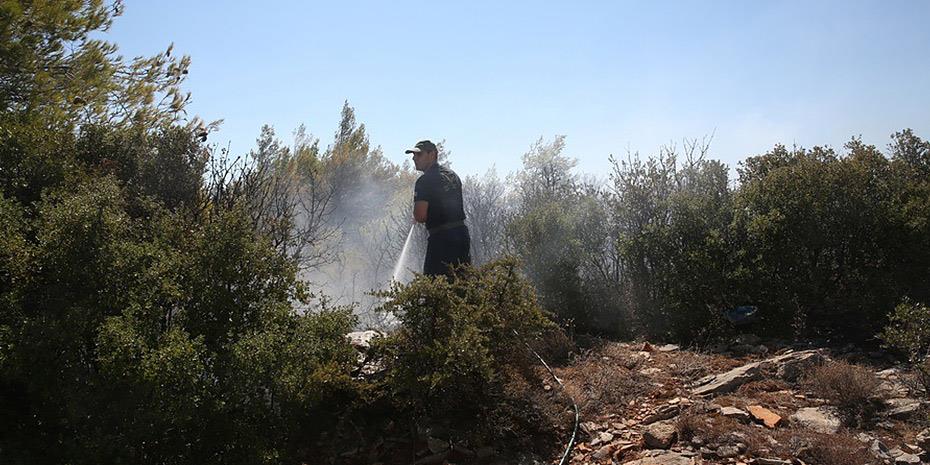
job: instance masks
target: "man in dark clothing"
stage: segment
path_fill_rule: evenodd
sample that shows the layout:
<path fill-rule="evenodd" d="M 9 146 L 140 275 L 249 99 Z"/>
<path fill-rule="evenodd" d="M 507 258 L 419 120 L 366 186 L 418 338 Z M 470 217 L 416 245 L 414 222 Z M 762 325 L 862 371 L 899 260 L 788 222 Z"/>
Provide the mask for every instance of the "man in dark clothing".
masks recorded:
<path fill-rule="evenodd" d="M 430 276 L 444 275 L 451 276 L 451 266 L 471 263 L 469 232 L 465 223 L 465 216 L 462 197 L 462 186 L 459 177 L 450 169 L 438 163 L 438 152 L 436 146 L 427 139 L 417 143 L 414 148 L 405 151 L 412 155 L 416 169 L 425 173 L 416 181 L 413 214 L 416 222 L 425 223 L 429 234 L 427 249 L 423 273 Z"/>

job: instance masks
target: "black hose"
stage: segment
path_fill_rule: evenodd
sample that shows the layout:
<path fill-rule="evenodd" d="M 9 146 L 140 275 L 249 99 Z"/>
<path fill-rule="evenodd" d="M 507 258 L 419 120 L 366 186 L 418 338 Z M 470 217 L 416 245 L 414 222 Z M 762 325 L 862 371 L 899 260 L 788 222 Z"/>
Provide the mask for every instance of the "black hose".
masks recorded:
<path fill-rule="evenodd" d="M 558 465 L 565 465 L 570 454 L 575 444 L 580 420 L 580 414 L 578 406 L 572 397 L 566 391 L 564 385 L 547 363 L 520 335 L 514 328 L 513 332 L 524 344 L 539 360 L 559 386 L 561 390 L 571 402 L 574 409 L 574 425 L 571 437 Z"/>

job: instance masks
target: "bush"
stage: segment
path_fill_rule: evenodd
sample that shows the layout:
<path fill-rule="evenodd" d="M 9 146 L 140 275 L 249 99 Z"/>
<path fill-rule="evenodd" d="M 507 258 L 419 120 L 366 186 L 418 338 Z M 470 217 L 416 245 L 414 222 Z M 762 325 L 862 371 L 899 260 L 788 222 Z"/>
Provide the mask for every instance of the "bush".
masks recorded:
<path fill-rule="evenodd" d="M 913 361 L 917 361 L 930 354 L 930 307 L 923 304 L 906 299 L 898 305 L 888 317 L 888 324 L 879 336 L 888 348 L 900 351 L 906 355 Z"/>
<path fill-rule="evenodd" d="M 870 421 L 874 414 L 880 406 L 875 397 L 879 384 L 878 380 L 872 371 L 862 366 L 854 365 L 841 361 L 832 361 L 813 368 L 806 376 L 805 383 L 818 395 L 828 400 L 844 414 L 846 422 L 855 426 L 860 426 Z"/>
<path fill-rule="evenodd" d="M 869 465 L 883 463 L 876 459 L 868 449 L 868 445 L 851 436 L 832 434 L 810 433 L 802 436 L 793 436 L 790 441 L 792 455 L 799 458 L 812 465 L 839 465 L 858 464 Z"/>
<path fill-rule="evenodd" d="M 387 371 L 386 387 L 400 410 L 420 419 L 439 422 L 466 438 L 481 441 L 501 436 L 525 423 L 521 418 L 497 418 L 503 411 L 520 412 L 501 407 L 521 400 L 505 395 L 506 377 L 515 373 L 526 373 L 530 359 L 523 344 L 554 326 L 541 310 L 530 285 L 517 273 L 517 264 L 511 260 L 501 260 L 476 268 L 466 267 L 458 270 L 455 279 L 418 277 L 408 285 L 395 284 L 390 290 L 378 295 L 387 299 L 380 310 L 393 315 L 402 323 L 396 332 L 384 340 L 381 347 Z"/>
<path fill-rule="evenodd" d="M 906 299 L 894 308 L 894 311 L 888 316 L 889 323 L 879 335 L 887 347 L 905 354 L 917 375 L 917 379 L 923 387 L 925 392 L 930 396 L 930 307 Z"/>

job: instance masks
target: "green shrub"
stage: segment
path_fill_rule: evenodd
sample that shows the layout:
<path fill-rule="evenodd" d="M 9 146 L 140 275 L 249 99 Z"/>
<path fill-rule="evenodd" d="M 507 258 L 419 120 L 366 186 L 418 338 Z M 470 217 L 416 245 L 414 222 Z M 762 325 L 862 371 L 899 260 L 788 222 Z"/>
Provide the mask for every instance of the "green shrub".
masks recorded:
<path fill-rule="evenodd" d="M 506 398 L 504 385 L 513 371 L 524 372 L 529 360 L 523 341 L 532 339 L 554 326 L 541 311 L 531 287 L 518 273 L 516 263 L 510 259 L 490 263 L 479 268 L 461 268 L 453 280 L 420 276 L 408 285 L 396 285 L 380 296 L 388 299 L 380 309 L 398 317 L 400 328 L 382 343 L 387 371 L 386 386 L 402 411 L 419 418 L 429 419 L 445 424 L 467 437 L 478 440 L 499 436 L 521 422 L 520 418 L 494 418 L 507 409 L 501 407 L 522 399 Z"/>
<path fill-rule="evenodd" d="M 888 317 L 888 324 L 879 335 L 887 347 L 897 350 L 905 354 L 913 361 L 917 361 L 930 354 L 930 307 L 919 303 L 906 299 L 898 304 Z"/>
<path fill-rule="evenodd" d="M 900 352 L 906 355 L 917 376 L 917 380 L 923 387 L 926 393 L 930 396 L 930 308 L 929 306 L 906 299 L 898 305 L 888 317 L 888 324 L 879 335 L 886 347 Z"/>

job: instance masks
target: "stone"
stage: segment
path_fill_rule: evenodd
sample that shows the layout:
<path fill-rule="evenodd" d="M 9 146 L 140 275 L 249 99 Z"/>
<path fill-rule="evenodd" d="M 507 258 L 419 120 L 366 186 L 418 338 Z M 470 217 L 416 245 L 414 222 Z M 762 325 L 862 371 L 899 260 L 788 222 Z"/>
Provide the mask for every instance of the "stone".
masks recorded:
<path fill-rule="evenodd" d="M 909 398 L 897 398 L 885 401 L 886 407 L 884 415 L 890 418 L 903 420 L 908 418 L 918 410 L 921 408 L 921 402 L 915 399 Z"/>
<path fill-rule="evenodd" d="M 775 368 L 777 377 L 784 380 L 793 382 L 797 380 L 808 370 L 813 367 L 824 363 L 825 358 L 818 350 L 803 350 L 805 351 L 791 352 L 766 359 L 763 363 L 771 367 Z"/>
<path fill-rule="evenodd" d="M 897 368 L 892 367 L 884 370 L 879 371 L 875 373 L 878 378 L 883 379 L 890 379 L 897 378 L 901 371 Z"/>
<path fill-rule="evenodd" d="M 347 333 L 345 336 L 353 347 L 362 352 L 366 352 L 370 347 L 372 339 L 383 335 L 380 332 L 372 330 L 367 330 L 365 331 L 360 331 Z"/>
<path fill-rule="evenodd" d="M 691 458 L 680 453 L 664 451 L 653 456 L 627 462 L 623 465 L 691 465 L 694 463 Z"/>
<path fill-rule="evenodd" d="M 732 407 L 722 407 L 720 411 L 721 415 L 725 417 L 732 418 L 742 422 L 748 422 L 750 419 L 750 415 L 745 411 L 738 408 Z"/>
<path fill-rule="evenodd" d="M 696 395 L 709 395 L 730 392 L 747 382 L 756 380 L 761 377 L 760 366 L 760 362 L 753 362 L 733 369 L 725 373 L 710 375 L 698 380 L 692 388 L 692 392 Z"/>
<path fill-rule="evenodd" d="M 791 465 L 792 463 L 791 461 L 783 460 L 775 458 L 755 458 L 751 463 L 754 465 Z"/>
<path fill-rule="evenodd" d="M 881 421 L 875 424 L 876 427 L 879 428 L 887 430 L 893 430 L 895 427 L 895 423 L 890 421 L 885 420 L 887 421 Z"/>
<path fill-rule="evenodd" d="M 647 416 L 642 420 L 641 424 L 648 425 L 656 422 L 670 419 L 678 415 L 680 411 L 680 407 L 676 405 L 663 405 L 656 410 L 656 412 Z"/>
<path fill-rule="evenodd" d="M 879 385 L 877 389 L 880 394 L 884 397 L 893 398 L 903 398 L 910 395 L 910 390 L 907 386 L 900 382 L 895 380 L 883 380 Z"/>
<path fill-rule="evenodd" d="M 920 447 L 915 444 L 904 443 L 901 447 L 906 452 L 911 453 L 918 454 L 923 451 Z"/>
<path fill-rule="evenodd" d="M 661 352 L 670 352 L 677 351 L 681 348 L 677 345 L 673 344 L 666 344 L 661 346 L 660 346 L 656 349 Z"/>
<path fill-rule="evenodd" d="M 643 432 L 644 443 L 647 448 L 656 449 L 668 449 L 675 441 L 677 437 L 677 429 L 673 423 L 665 421 L 661 421 L 648 426 Z"/>
<path fill-rule="evenodd" d="M 602 460 L 610 456 L 613 451 L 613 447 L 611 444 L 607 444 L 597 450 L 591 457 L 595 460 Z"/>
<path fill-rule="evenodd" d="M 725 445 L 718 447 L 716 451 L 717 455 L 721 458 L 730 458 L 738 456 L 740 452 L 738 447 L 730 445 Z"/>
<path fill-rule="evenodd" d="M 595 439 L 590 442 L 590 446 L 594 446 L 611 442 L 614 438 L 613 434 L 606 432 L 599 433 Z"/>
<path fill-rule="evenodd" d="M 917 446 L 918 446 L 926 451 L 930 451 L 930 428 L 927 428 L 917 434 L 916 439 Z"/>
<path fill-rule="evenodd" d="M 757 421 L 762 423 L 769 428 L 776 428 L 782 421 L 782 417 L 778 415 L 770 410 L 758 405 L 754 405 L 747 408 L 750 415 Z"/>
<path fill-rule="evenodd" d="M 870 443 L 870 447 L 869 449 L 873 456 L 883 460 L 890 459 L 890 451 L 884 443 L 877 439 L 875 439 Z"/>
<path fill-rule="evenodd" d="M 834 434 L 840 429 L 841 421 L 832 409 L 825 407 L 806 407 L 800 409 L 794 414 L 789 417 L 790 421 L 804 427 L 821 433 L 830 434 Z"/>
<path fill-rule="evenodd" d="M 895 465 L 907 465 L 911 464 L 918 465 L 921 463 L 920 457 L 914 454 L 904 453 L 894 458 Z"/>

